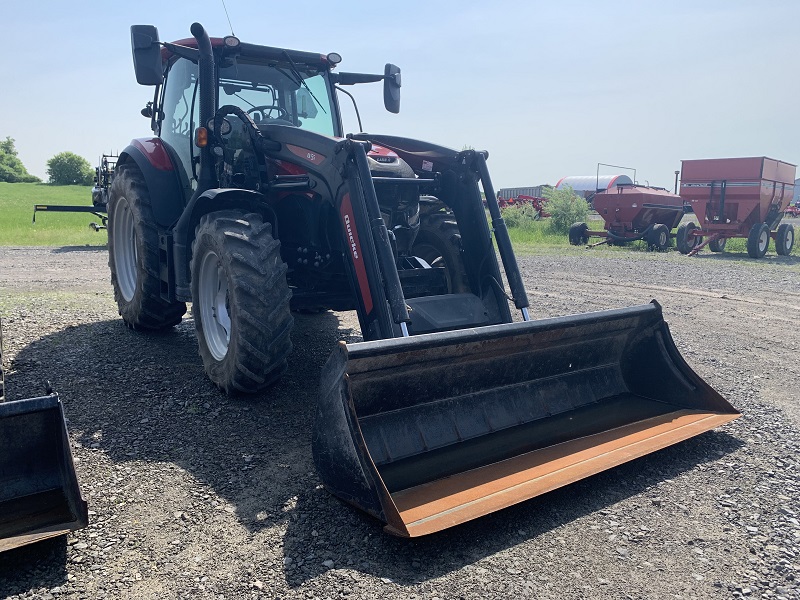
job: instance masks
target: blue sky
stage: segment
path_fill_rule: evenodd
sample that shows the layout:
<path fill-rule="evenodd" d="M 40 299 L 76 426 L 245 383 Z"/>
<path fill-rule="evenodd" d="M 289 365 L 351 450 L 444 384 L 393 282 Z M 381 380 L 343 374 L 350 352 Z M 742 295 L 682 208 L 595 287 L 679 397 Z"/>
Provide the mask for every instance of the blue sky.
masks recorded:
<path fill-rule="evenodd" d="M 636 167 L 639 181 L 671 188 L 681 159 L 765 155 L 797 164 L 800 160 L 800 125 L 796 113 L 800 92 L 795 35 L 800 18 L 800 1 L 754 1 L 526 2 L 417 1 L 393 2 L 291 2 L 226 0 L 235 33 L 242 41 L 325 53 L 335 51 L 345 57 L 340 70 L 380 72 L 387 61 L 403 69 L 402 107 L 399 116 L 384 112 L 380 84 L 355 88 L 365 130 L 424 139 L 458 149 L 468 146 L 487 150 L 495 188 L 555 183 L 561 176 L 595 174 L 598 162 Z M 44 177 L 47 158 L 68 149 L 94 162 L 101 153 L 124 148 L 132 138 L 149 135 L 149 121 L 138 114 L 153 92 L 134 83 L 128 27 L 136 22 L 156 25 L 163 41 L 188 37 L 191 21 L 200 21 L 214 37 L 231 33 L 220 0 L 111 2 L 80 2 L 18 2 L 3 8 L 4 53 L 0 54 L 0 138 L 13 137 L 25 166 L 33 173 Z M 358 129 L 352 112 L 344 112 L 346 130 Z"/>

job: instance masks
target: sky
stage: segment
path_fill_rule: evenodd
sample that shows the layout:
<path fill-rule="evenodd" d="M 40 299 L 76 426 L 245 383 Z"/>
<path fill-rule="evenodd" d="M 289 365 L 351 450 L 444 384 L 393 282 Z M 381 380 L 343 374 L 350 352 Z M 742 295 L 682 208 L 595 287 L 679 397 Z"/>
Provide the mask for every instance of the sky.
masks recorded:
<path fill-rule="evenodd" d="M 402 67 L 401 114 L 384 111 L 380 83 L 353 87 L 366 131 L 417 138 L 457 149 L 471 147 L 487 151 L 494 188 L 555 184 L 563 176 L 596 174 L 599 162 L 635 168 L 638 181 L 671 189 L 682 159 L 764 155 L 800 164 L 800 123 L 796 113 L 800 91 L 796 34 L 800 17 L 798 0 L 549 1 L 541 2 L 442 0 L 391 2 L 350 2 L 225 0 L 234 32 L 241 41 L 344 56 L 339 70 L 382 73 L 386 62 Z M 28 171 L 45 179 L 47 159 L 62 151 L 76 152 L 94 165 L 101 154 L 124 149 L 133 138 L 150 136 L 149 122 L 139 111 L 152 96 L 152 89 L 135 84 L 128 31 L 132 24 L 155 24 L 163 41 L 187 38 L 192 21 L 200 21 L 215 38 L 232 33 L 221 0 L 112 2 L 89 0 L 78 3 L 44 0 L 8 3 L 2 8 L 4 52 L 0 53 L 0 139 L 11 136 Z M 358 129 L 347 99 L 341 98 L 346 132 Z M 600 166 L 600 175 L 621 171 Z"/>

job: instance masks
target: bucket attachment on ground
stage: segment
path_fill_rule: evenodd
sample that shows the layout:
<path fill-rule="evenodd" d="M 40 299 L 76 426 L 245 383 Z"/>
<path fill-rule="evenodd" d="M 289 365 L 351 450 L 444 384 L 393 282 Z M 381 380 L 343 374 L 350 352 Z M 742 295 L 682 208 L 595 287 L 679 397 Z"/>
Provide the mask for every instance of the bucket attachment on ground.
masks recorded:
<path fill-rule="evenodd" d="M 314 461 L 326 487 L 339 497 L 384 521 L 389 534 L 414 537 L 442 530 L 539 495 L 681 441 L 737 418 L 740 413 L 690 369 L 678 352 L 656 301 L 648 305 L 571 316 L 338 346 L 325 366 L 313 441 Z"/>
<path fill-rule="evenodd" d="M 86 527 L 88 523 L 87 505 L 81 496 L 71 454 L 62 405 L 57 394 L 47 396 L 0 403 L 0 552 Z"/>

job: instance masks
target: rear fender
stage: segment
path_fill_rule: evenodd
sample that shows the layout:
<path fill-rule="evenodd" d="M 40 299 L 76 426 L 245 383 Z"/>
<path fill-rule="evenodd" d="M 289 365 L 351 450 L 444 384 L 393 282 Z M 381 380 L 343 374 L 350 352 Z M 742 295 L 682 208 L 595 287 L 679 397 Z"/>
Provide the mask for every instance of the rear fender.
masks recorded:
<path fill-rule="evenodd" d="M 175 167 L 164 143 L 159 138 L 140 138 L 132 141 L 119 156 L 117 166 L 131 162 L 135 163 L 143 175 L 148 187 L 154 217 L 159 228 L 166 229 L 172 226 L 181 215 L 184 203 L 184 193 L 179 172 Z"/>

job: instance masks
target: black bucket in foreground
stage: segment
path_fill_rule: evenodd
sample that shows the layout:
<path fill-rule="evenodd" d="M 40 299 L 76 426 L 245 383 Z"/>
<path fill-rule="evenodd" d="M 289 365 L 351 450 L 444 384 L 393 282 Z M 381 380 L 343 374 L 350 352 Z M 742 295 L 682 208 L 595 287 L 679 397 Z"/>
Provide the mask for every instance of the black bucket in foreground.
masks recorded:
<path fill-rule="evenodd" d="M 57 394 L 47 396 L 0 403 L 0 552 L 86 527 L 88 523 L 87 505 L 81 496 L 71 454 L 62 405 Z"/>
<path fill-rule="evenodd" d="M 656 301 L 648 305 L 571 316 L 346 345 L 342 342 L 325 365 L 313 440 L 314 461 L 327 489 L 385 522 L 388 533 L 413 537 L 428 534 L 515 504 L 707 431 L 740 416 L 732 406 L 690 369 L 678 352 Z"/>

